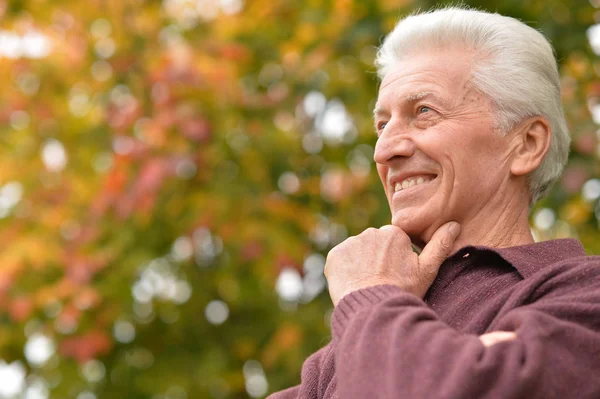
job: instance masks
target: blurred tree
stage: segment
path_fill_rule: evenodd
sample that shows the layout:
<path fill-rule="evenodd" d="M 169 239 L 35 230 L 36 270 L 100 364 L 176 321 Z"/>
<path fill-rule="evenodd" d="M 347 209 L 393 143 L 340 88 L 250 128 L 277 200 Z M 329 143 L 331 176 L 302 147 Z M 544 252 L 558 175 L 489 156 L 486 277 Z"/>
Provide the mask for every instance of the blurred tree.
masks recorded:
<path fill-rule="evenodd" d="M 254 398 L 299 383 L 301 361 L 328 341 L 331 307 L 322 273 L 326 251 L 347 237 L 388 222 L 389 212 L 372 164 L 374 137 L 370 115 L 378 84 L 372 64 L 377 46 L 401 14 L 435 5 L 428 1 L 384 0 L 252 0 L 184 0 L 0 1 L 0 149 L 0 304 L 0 397 L 53 398 Z M 600 191 L 597 126 L 589 112 L 600 113 L 600 64 L 587 39 L 598 42 L 591 28 L 600 17 L 597 2 L 527 1 L 466 1 L 471 5 L 532 21 L 555 44 L 561 67 L 566 109 L 574 140 L 570 166 L 562 181 L 533 213 L 532 228 L 540 239 L 567 236 L 580 237 L 589 253 L 600 253 L 598 229 Z"/>

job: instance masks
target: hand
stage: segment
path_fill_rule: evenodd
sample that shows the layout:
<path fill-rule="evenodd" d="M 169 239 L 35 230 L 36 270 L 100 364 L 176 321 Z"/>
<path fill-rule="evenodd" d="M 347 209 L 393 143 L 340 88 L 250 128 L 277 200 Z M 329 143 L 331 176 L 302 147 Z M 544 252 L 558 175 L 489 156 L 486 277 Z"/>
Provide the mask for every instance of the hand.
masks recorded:
<path fill-rule="evenodd" d="M 383 226 L 379 229 L 369 228 L 358 235 L 347 239 L 332 249 L 328 254 L 324 272 L 328 283 L 330 296 L 335 306 L 346 295 L 356 290 L 372 286 L 386 284 L 396 285 L 407 292 L 422 298 L 425 294 L 437 275 L 440 265 L 449 255 L 455 241 L 460 232 L 460 225 L 455 222 L 450 222 L 441 226 L 433 235 L 431 239 L 419 256 L 413 251 L 410 238 L 401 228 L 390 225 Z"/>
<path fill-rule="evenodd" d="M 480 340 L 485 347 L 489 347 L 501 342 L 510 341 L 515 340 L 517 337 L 516 333 L 508 331 L 496 331 L 488 333 L 479 336 Z"/>

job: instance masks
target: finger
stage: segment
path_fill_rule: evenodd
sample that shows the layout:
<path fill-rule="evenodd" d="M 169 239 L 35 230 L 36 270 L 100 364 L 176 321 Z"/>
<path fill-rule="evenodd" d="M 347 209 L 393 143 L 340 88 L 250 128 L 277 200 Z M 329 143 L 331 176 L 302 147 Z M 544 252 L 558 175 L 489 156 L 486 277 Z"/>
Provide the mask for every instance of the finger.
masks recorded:
<path fill-rule="evenodd" d="M 377 229 L 381 232 L 389 232 L 393 235 L 396 242 L 399 246 L 406 245 L 406 246 L 410 245 L 412 246 L 411 240 L 409 236 L 399 227 L 392 225 L 385 225 Z"/>
<path fill-rule="evenodd" d="M 385 225 L 380 227 L 378 230 L 381 231 L 388 231 L 392 232 L 396 236 L 402 236 L 404 240 L 410 241 L 409 237 L 400 227 L 392 225 Z"/>
<path fill-rule="evenodd" d="M 486 348 L 496 344 L 501 342 L 515 340 L 517 336 L 516 333 L 507 331 L 494 331 L 496 332 L 487 333 L 480 336 L 479 337 L 480 340 Z"/>
<path fill-rule="evenodd" d="M 450 254 L 454 243 L 460 232 L 460 225 L 456 222 L 449 222 L 439 228 L 434 234 L 419 256 L 419 264 L 422 270 L 437 273 L 437 270 L 441 264 Z"/>

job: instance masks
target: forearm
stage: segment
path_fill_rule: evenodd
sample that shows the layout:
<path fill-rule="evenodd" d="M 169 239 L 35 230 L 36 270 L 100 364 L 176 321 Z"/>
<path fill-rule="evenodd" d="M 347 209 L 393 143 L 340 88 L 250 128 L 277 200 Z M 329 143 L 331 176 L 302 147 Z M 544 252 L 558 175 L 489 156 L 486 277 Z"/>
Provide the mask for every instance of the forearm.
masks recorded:
<path fill-rule="evenodd" d="M 533 311 L 516 312 L 493 328 L 517 332 L 518 339 L 485 347 L 476 335 L 465 335 L 453 329 L 439 319 L 436 314 L 419 299 L 392 286 L 380 286 L 354 292 L 342 300 L 334 312 L 332 324 L 336 346 L 336 369 L 338 396 L 346 399 L 370 397 L 453 398 L 475 397 L 480 398 L 512 398 L 555 397 L 558 393 L 568 398 L 574 382 L 585 384 L 585 376 L 600 371 L 591 349 L 597 346 L 597 336 L 585 336 L 587 330 L 581 331 L 567 323 Z M 578 397 L 593 397 L 591 391 L 583 387 Z"/>
<path fill-rule="evenodd" d="M 332 341 L 330 343 L 306 359 L 302 367 L 301 384 L 297 386 L 270 395 L 267 399 L 313 399 L 330 397 L 335 389 L 335 366 L 334 347 Z"/>

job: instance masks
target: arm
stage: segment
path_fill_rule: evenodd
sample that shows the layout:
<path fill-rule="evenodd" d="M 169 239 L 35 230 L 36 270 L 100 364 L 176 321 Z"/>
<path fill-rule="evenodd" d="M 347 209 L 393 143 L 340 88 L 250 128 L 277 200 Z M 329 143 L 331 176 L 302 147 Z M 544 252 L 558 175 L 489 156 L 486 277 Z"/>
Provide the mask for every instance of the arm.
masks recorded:
<path fill-rule="evenodd" d="M 600 312 L 600 288 L 597 275 L 582 289 L 569 295 L 551 294 L 539 299 L 533 304 L 512 310 L 500 317 L 490 330 L 515 331 L 518 338 L 486 347 L 477 336 L 461 334 L 444 323 L 418 298 L 394 286 L 384 285 L 362 289 L 345 296 L 340 302 L 333 315 L 332 324 L 336 346 L 336 372 L 338 396 L 347 399 L 371 397 L 384 398 L 406 397 L 415 398 L 600 398 L 600 386 L 595 376 L 600 375 L 600 340 L 598 316 Z"/>
<path fill-rule="evenodd" d="M 413 253 L 410 238 L 400 230 L 392 226 L 386 226 L 381 229 L 368 229 L 357 238 L 351 238 L 345 241 L 345 245 L 339 245 L 329 252 L 325 272 L 329 285 L 329 292 L 336 307 L 341 297 L 360 288 L 399 281 L 403 282 L 402 286 L 419 295 L 424 295 L 437 273 L 437 268 L 449 253 L 453 242 L 461 228 L 455 223 L 447 223 L 434 236 L 419 258 Z M 298 386 L 271 395 L 269 399 L 281 399 L 346 398 L 336 393 L 336 340 L 334 335 L 334 341 L 307 359 L 302 367 L 302 383 Z M 407 275 L 406 271 L 401 275 L 390 273 L 385 268 L 372 268 L 370 273 L 355 273 L 356 269 L 351 266 L 368 264 L 360 259 L 373 259 L 377 255 L 380 264 L 388 264 L 389 257 L 403 260 L 410 256 L 413 262 L 413 266 Z M 373 245 L 365 251 L 361 251 L 361 256 L 354 256 L 347 248 L 349 242 L 351 248 L 362 247 L 362 241 L 366 238 Z M 382 251 L 378 246 L 383 244 L 387 249 Z M 454 224 L 457 229 L 450 229 Z"/>
<path fill-rule="evenodd" d="M 331 342 L 309 357 L 303 364 L 301 378 L 301 384 L 273 394 L 268 397 L 268 399 L 309 399 L 327 397 L 331 397 L 335 388 L 335 368 L 334 347 L 332 342 Z"/>
<path fill-rule="evenodd" d="M 388 225 L 380 230 L 368 228 L 361 236 L 368 239 L 376 245 L 382 245 L 395 248 L 390 251 L 382 251 L 377 248 L 371 248 L 371 251 L 363 251 L 362 256 L 372 260 L 378 254 L 380 264 L 388 264 L 388 255 L 398 259 L 405 259 L 410 256 L 414 264 L 408 276 L 389 273 L 383 268 L 372 268 L 370 272 L 375 273 L 374 279 L 368 274 L 357 272 L 347 265 L 367 264 L 346 250 L 344 245 L 339 245 L 329 253 L 325 273 L 328 277 L 329 289 L 334 305 L 338 305 L 339 299 L 348 293 L 363 287 L 383 284 L 389 281 L 402 281 L 404 287 L 419 295 L 424 295 L 436 274 L 439 266 L 449 253 L 452 243 L 460 230 L 450 229 L 452 223 L 445 225 L 433 238 L 420 257 L 413 253 L 410 239 L 398 229 Z M 302 367 L 302 381 L 300 385 L 272 395 L 269 399 L 281 399 L 346 398 L 336 393 L 336 351 L 337 341 L 334 335 L 334 341 L 307 359 Z M 361 245 L 361 240 L 352 238 L 344 242 Z"/>

